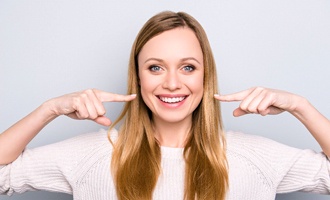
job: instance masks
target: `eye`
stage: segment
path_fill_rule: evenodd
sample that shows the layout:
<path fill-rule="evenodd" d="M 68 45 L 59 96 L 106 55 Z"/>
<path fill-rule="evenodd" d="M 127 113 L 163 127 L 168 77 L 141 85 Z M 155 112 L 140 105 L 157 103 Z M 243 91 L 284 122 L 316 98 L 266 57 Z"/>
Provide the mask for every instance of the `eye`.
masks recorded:
<path fill-rule="evenodd" d="M 184 71 L 190 72 L 195 70 L 195 67 L 191 65 L 187 65 L 182 68 Z"/>
<path fill-rule="evenodd" d="M 161 67 L 156 65 L 151 65 L 149 68 L 149 70 L 153 72 L 157 72 L 161 70 Z"/>

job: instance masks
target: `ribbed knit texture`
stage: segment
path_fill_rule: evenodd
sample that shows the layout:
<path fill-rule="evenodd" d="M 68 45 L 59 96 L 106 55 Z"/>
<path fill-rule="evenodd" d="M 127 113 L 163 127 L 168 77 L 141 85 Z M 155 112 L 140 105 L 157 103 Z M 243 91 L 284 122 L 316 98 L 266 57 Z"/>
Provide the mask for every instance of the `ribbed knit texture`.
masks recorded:
<path fill-rule="evenodd" d="M 25 150 L 17 160 L 7 166 L 0 166 L 0 194 L 10 195 L 15 192 L 20 193 L 33 190 L 43 190 L 73 194 L 75 200 L 103 200 L 116 199 L 115 189 L 110 171 L 110 166 L 112 147 L 107 138 L 105 129 L 98 132 L 81 135 L 61 142 L 37 148 Z M 227 132 L 227 153 L 229 165 L 230 190 L 227 196 L 227 200 L 268 200 L 275 199 L 276 193 L 299 191 L 304 191 L 330 194 L 330 163 L 322 153 L 316 153 L 310 150 L 298 150 L 261 137 L 235 132 Z M 159 178 L 154 194 L 154 199 L 164 200 L 183 199 L 184 179 L 184 172 L 185 166 L 182 148 L 161 147 L 162 157 L 162 172 Z M 114 129 L 111 134 L 115 140 L 117 133 Z"/>

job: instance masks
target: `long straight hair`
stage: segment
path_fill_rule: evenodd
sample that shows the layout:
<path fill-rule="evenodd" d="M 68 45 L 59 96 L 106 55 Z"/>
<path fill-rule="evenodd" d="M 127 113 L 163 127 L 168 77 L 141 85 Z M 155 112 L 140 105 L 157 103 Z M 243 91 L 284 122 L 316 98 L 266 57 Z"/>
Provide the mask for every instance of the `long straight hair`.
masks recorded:
<path fill-rule="evenodd" d="M 204 70 L 204 92 L 203 97 L 198 107 L 194 110 L 192 119 L 193 121 L 184 151 L 185 166 L 184 199 L 188 200 L 201 199 L 209 200 L 214 199 L 221 200 L 225 199 L 228 186 L 228 169 L 226 155 L 226 145 L 220 113 L 220 106 L 218 101 L 214 99 L 213 95 L 218 93 L 215 61 L 205 32 L 200 24 L 194 18 L 187 14 L 182 12 L 175 13 L 169 11 L 165 11 L 154 16 L 147 21 L 138 34 L 132 47 L 129 63 L 128 78 L 128 94 L 137 94 L 137 99 L 126 103 L 122 112 L 118 118 L 109 129 L 112 128 L 121 121 L 123 121 L 118 136 L 117 140 L 113 142 L 114 148 L 111 164 L 111 169 L 114 179 L 117 195 L 120 200 L 151 200 L 159 176 L 161 172 L 161 155 L 160 148 L 154 136 L 152 124 L 151 112 L 142 99 L 140 91 L 138 72 L 138 56 L 143 46 L 152 38 L 166 31 L 181 27 L 187 27 L 194 31 L 196 36 L 199 41 L 203 54 Z"/>

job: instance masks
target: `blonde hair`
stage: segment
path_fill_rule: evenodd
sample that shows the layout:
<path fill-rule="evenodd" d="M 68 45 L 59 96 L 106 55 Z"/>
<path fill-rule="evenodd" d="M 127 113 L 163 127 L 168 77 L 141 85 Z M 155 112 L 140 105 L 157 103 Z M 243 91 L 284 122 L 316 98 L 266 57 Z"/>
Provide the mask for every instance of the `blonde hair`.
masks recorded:
<path fill-rule="evenodd" d="M 165 31 L 180 27 L 188 27 L 194 31 L 202 49 L 204 62 L 204 92 L 203 97 L 200 103 L 193 113 L 193 121 L 189 136 L 188 141 L 184 149 L 184 157 L 186 162 L 185 177 L 185 194 L 184 199 L 188 200 L 197 199 L 215 199 L 224 200 L 228 186 L 228 175 L 226 154 L 225 150 L 226 146 L 222 125 L 220 113 L 220 106 L 218 101 L 214 99 L 213 94 L 218 93 L 215 61 L 206 34 L 201 26 L 194 18 L 187 14 L 182 12 L 175 13 L 169 11 L 165 11 L 154 16 L 147 21 L 138 34 L 132 47 L 129 64 L 128 77 L 128 94 L 137 94 L 137 99 L 126 104 L 122 112 L 118 118 L 110 128 L 112 128 L 121 121 L 124 121 L 119 131 L 118 139 L 114 144 L 114 149 L 111 164 L 111 169 L 113 174 L 118 198 L 121 200 L 132 199 L 150 200 L 161 172 L 160 161 L 161 163 L 161 155 L 160 148 L 156 141 L 152 127 L 151 112 L 142 99 L 140 91 L 137 60 L 139 53 L 144 45 L 152 38 Z"/>

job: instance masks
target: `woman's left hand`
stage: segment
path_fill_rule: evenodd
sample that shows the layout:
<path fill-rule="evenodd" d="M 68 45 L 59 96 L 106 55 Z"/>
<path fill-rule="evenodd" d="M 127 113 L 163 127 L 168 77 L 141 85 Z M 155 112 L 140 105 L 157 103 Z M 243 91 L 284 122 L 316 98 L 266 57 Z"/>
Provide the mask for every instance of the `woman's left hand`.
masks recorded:
<path fill-rule="evenodd" d="M 302 97 L 283 91 L 271 89 L 260 87 L 255 87 L 243 91 L 231 94 L 225 95 L 215 95 L 214 97 L 219 100 L 225 102 L 241 101 L 239 107 L 234 110 L 233 115 L 237 117 L 247 114 L 259 114 L 264 116 L 267 115 L 272 115 L 282 113 L 283 111 L 294 112 L 298 105 L 303 99 Z"/>

